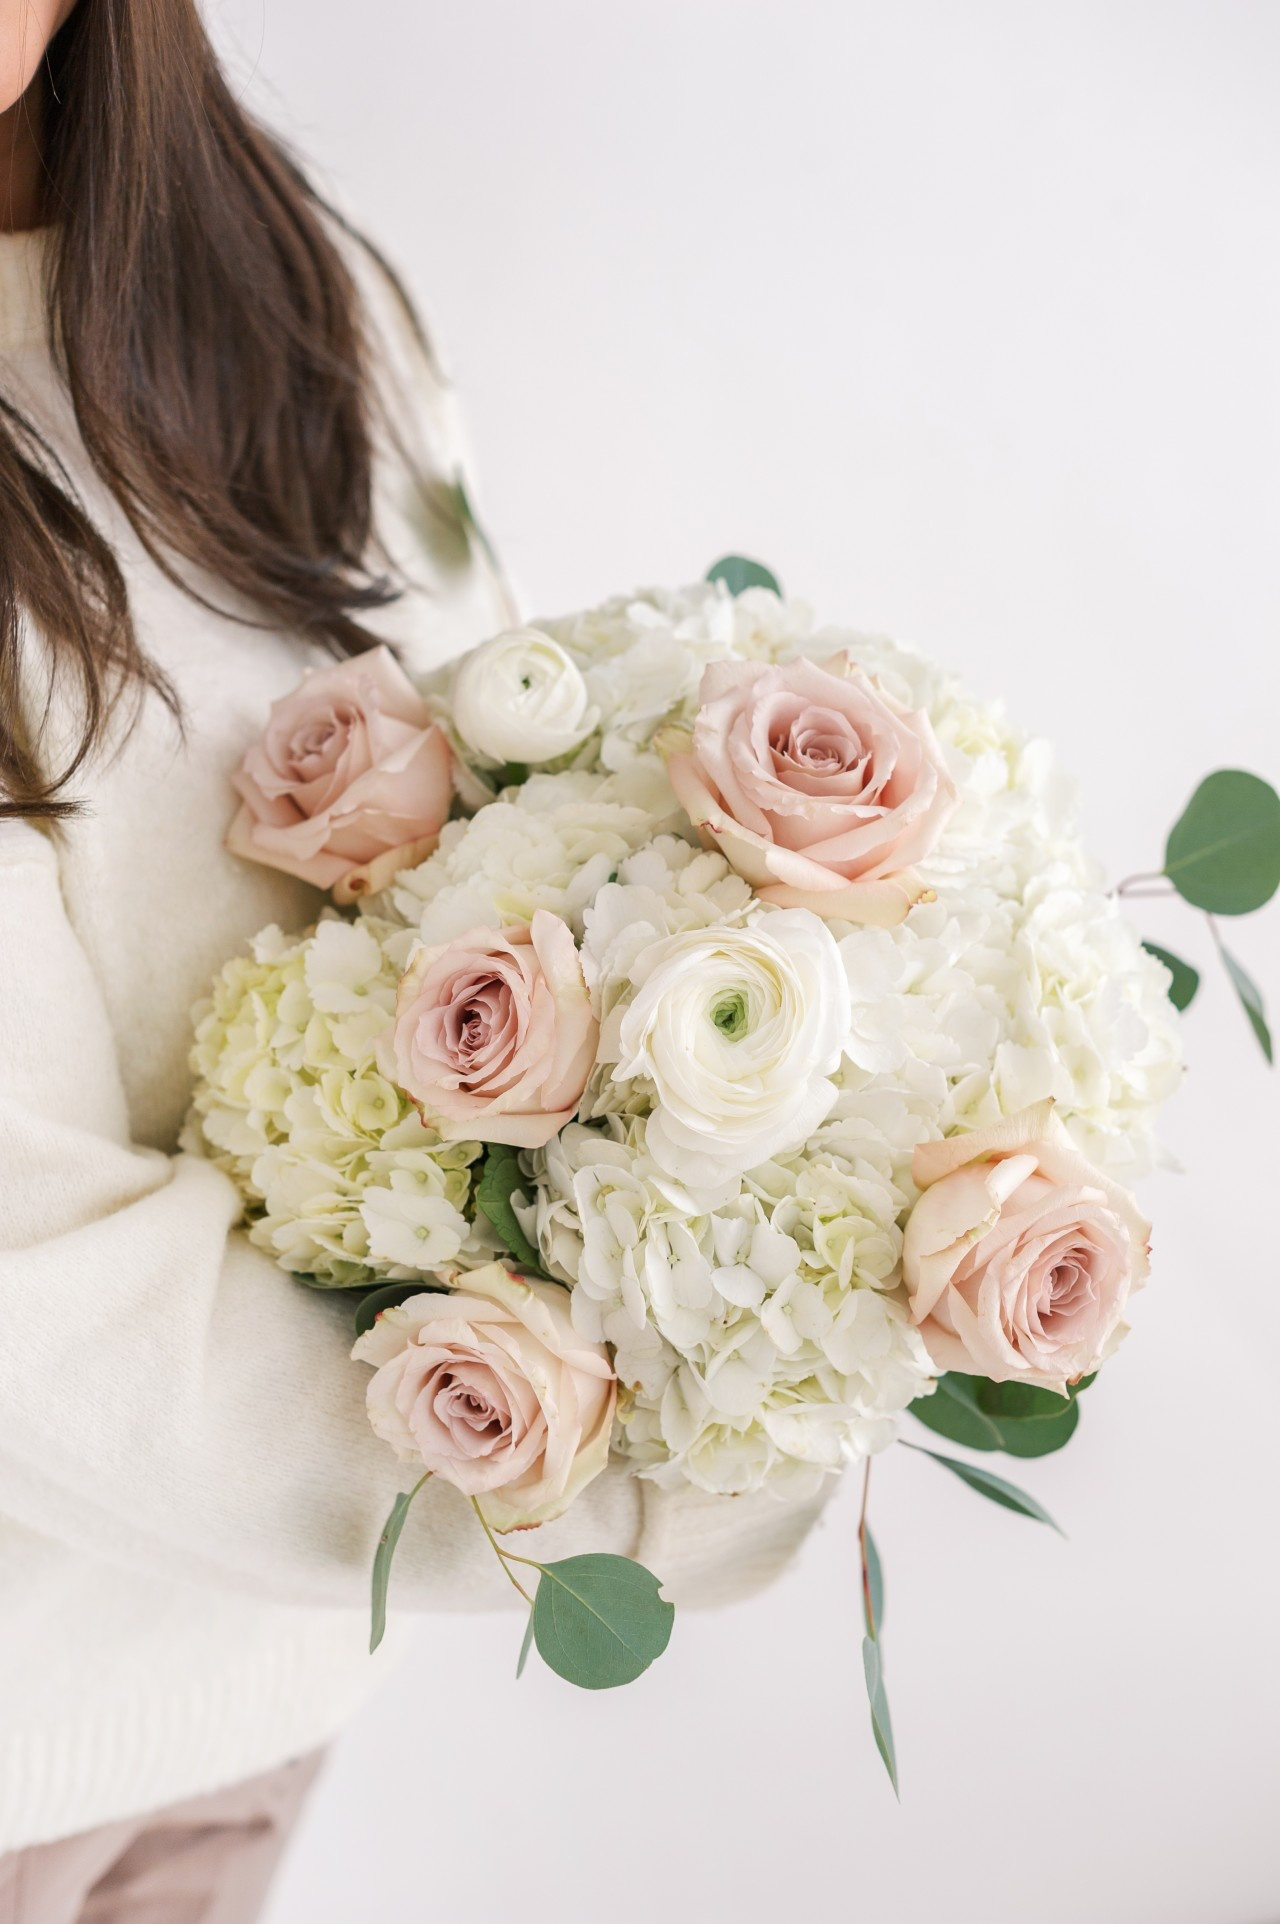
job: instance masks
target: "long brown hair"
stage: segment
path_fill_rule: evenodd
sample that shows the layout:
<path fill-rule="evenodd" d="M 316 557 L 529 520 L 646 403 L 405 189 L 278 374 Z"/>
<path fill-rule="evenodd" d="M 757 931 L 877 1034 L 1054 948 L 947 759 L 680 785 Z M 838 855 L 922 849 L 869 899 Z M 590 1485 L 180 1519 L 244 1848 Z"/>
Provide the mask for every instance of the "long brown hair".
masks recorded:
<path fill-rule="evenodd" d="M 371 397 L 356 288 L 324 207 L 293 160 L 234 100 L 192 0 L 81 0 L 48 49 L 42 145 L 53 252 L 48 290 L 50 331 L 88 455 L 158 567 L 202 599 L 193 570 L 253 604 L 265 625 L 304 632 L 342 655 L 372 643 L 359 618 L 394 597 L 395 586 L 373 566 Z M 122 698 L 156 694 L 179 715 L 174 690 L 137 642 L 119 563 L 35 426 L 0 398 L 0 814 L 51 818 L 72 812 L 65 785 L 103 740 Z M 20 720 L 20 611 L 24 610 L 44 633 L 56 676 L 69 679 L 81 729 L 71 756 L 52 769 Z"/>

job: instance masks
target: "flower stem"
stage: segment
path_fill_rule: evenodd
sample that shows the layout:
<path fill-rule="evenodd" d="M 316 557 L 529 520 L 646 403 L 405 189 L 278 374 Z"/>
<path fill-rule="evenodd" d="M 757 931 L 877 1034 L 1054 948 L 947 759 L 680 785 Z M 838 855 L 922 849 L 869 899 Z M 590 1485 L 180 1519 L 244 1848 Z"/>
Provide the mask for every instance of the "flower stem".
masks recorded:
<path fill-rule="evenodd" d="M 477 1516 L 506 1576 L 527 1604 L 532 1607 L 533 1599 L 519 1581 L 510 1567 L 510 1561 L 523 1562 L 540 1569 L 540 1565 L 533 1564 L 531 1560 L 512 1556 L 501 1548 L 476 1499 L 472 1497 L 471 1502 Z"/>

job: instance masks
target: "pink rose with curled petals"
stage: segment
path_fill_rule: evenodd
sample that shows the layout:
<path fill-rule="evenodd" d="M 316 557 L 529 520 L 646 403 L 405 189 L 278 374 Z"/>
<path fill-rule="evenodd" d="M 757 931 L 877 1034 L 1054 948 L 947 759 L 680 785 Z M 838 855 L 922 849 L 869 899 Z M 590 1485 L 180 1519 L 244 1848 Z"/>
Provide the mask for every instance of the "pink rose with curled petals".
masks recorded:
<path fill-rule="evenodd" d="M 607 1464 L 617 1385 L 606 1351 L 578 1335 L 570 1317 L 568 1292 L 557 1285 L 527 1281 L 497 1263 L 469 1272 L 452 1272 L 450 1293 L 423 1293 L 382 1312 L 354 1346 L 353 1356 L 376 1367 L 366 1395 L 371 1426 L 405 1461 L 416 1462 L 480 1502 L 486 1520 L 499 1532 L 531 1527 L 559 1516 Z"/>
<path fill-rule="evenodd" d="M 395 1023 L 379 1044 L 379 1065 L 448 1140 L 476 1139 L 531 1148 L 544 1145 L 573 1117 L 595 1059 L 598 1033 L 572 932 L 558 916 L 539 909 L 528 926 L 474 930 L 445 945 L 418 948 L 399 986 Z"/>
<path fill-rule="evenodd" d="M 1080 1156 L 1047 1100 L 989 1127 L 917 1147 L 913 1161 L 913 1178 L 923 1191 L 907 1222 L 902 1266 L 913 1317 L 937 1368 L 1064 1391 L 1069 1383 L 1096 1370 L 1126 1334 L 1123 1316 L 1130 1293 L 1147 1279 L 1149 1228 L 1131 1196 Z"/>
<path fill-rule="evenodd" d="M 297 689 L 273 705 L 266 733 L 247 753 L 232 781 L 243 801 L 226 839 L 231 852 L 329 889 L 342 904 L 384 888 L 398 872 L 423 860 L 433 849 L 451 808 L 454 758 L 442 730 L 387 647 L 379 647 L 329 669 L 308 671 Z"/>
<path fill-rule="evenodd" d="M 667 765 L 672 787 L 706 846 L 717 848 L 765 901 L 864 924 L 895 926 L 927 892 L 911 874 L 911 866 L 933 850 L 958 798 L 926 714 L 906 712 L 875 686 L 849 654 L 818 664 L 803 658 L 775 666 L 746 662 L 713 662 L 703 674 L 698 715 L 687 751 L 671 753 Z"/>

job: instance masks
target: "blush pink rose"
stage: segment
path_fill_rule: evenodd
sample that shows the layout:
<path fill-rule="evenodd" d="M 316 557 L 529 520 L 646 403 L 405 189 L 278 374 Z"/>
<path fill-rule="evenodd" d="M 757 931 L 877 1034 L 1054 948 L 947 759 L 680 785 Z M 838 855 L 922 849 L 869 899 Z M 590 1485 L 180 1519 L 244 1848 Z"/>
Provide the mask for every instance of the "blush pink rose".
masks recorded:
<path fill-rule="evenodd" d="M 1147 1279 L 1149 1228 L 1131 1196 L 1080 1156 L 1047 1100 L 989 1127 L 917 1147 L 913 1162 L 914 1179 L 923 1192 L 907 1221 L 902 1265 L 913 1317 L 937 1368 L 1064 1391 L 1069 1383 L 1097 1369 L 1126 1333 L 1123 1317 L 1130 1291 Z"/>
<path fill-rule="evenodd" d="M 353 1356 L 376 1367 L 366 1395 L 372 1429 L 406 1461 L 418 1462 L 480 1503 L 487 1522 L 499 1531 L 531 1527 L 559 1516 L 607 1464 L 617 1385 L 606 1351 L 580 1337 L 571 1322 L 568 1293 L 557 1285 L 529 1282 L 496 1263 L 471 1272 L 451 1272 L 449 1293 L 422 1293 L 382 1312 L 354 1347 Z"/>
<path fill-rule="evenodd" d="M 310 671 L 295 691 L 273 705 L 266 733 L 247 753 L 233 780 L 243 802 L 226 839 L 231 852 L 331 890 L 340 903 L 384 888 L 398 871 L 420 862 L 434 847 L 452 802 L 453 757 L 443 732 L 388 648 L 380 647 L 329 669 Z"/>
<path fill-rule="evenodd" d="M 399 986 L 395 1024 L 379 1043 L 379 1065 L 386 1076 L 400 1086 L 447 1140 L 475 1139 L 532 1148 L 544 1145 L 573 1117 L 595 1059 L 598 1033 L 572 932 L 559 917 L 539 909 L 528 927 L 474 930 L 445 945 L 418 948 Z"/>
<path fill-rule="evenodd" d="M 705 671 L 691 744 L 667 760 L 670 783 L 706 846 L 716 848 L 767 902 L 865 924 L 895 926 L 927 892 L 911 874 L 911 865 L 933 849 L 958 797 L 925 713 L 907 713 L 878 689 L 846 653 L 820 665 L 802 658 L 778 666 L 738 662 L 712 663 Z"/>

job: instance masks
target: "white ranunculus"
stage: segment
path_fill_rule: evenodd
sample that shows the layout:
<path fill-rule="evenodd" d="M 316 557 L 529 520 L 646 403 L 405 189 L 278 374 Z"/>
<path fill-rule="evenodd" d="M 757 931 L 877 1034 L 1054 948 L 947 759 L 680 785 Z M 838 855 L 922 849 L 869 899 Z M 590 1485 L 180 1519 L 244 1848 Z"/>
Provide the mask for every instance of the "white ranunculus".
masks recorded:
<path fill-rule="evenodd" d="M 541 764 L 574 750 L 592 731 L 598 719 L 579 669 L 558 642 L 534 628 L 520 628 L 497 636 L 464 657 L 457 670 L 452 691 L 453 722 L 466 745 L 496 763 Z"/>
<path fill-rule="evenodd" d="M 698 1187 L 715 1185 L 802 1141 L 821 1123 L 836 1098 L 833 1082 L 848 1026 L 849 992 L 838 949 L 822 921 L 809 910 L 780 910 L 747 926 L 685 931 L 653 943 L 636 958 L 631 971 L 636 993 L 620 1024 L 618 1079 L 644 1077 L 652 1084 L 657 1102 L 647 1132 L 648 1149 L 658 1167 Z"/>

